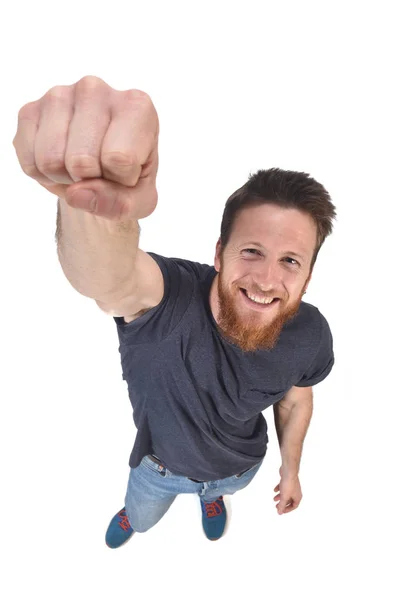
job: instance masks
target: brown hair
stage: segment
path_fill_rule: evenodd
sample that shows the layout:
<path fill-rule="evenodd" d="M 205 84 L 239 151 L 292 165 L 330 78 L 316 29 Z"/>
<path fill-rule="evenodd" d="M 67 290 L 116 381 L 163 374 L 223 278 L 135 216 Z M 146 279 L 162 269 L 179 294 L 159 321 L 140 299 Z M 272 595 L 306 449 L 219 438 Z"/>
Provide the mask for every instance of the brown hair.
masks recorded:
<path fill-rule="evenodd" d="M 228 243 L 235 219 L 240 212 L 247 207 L 265 204 L 273 204 L 286 208 L 295 208 L 311 216 L 317 226 L 317 243 L 311 263 L 311 270 L 314 265 L 319 251 L 326 237 L 331 234 L 333 227 L 333 221 L 336 217 L 336 210 L 326 189 L 307 173 L 283 170 L 278 168 L 272 168 L 268 170 L 260 170 L 250 176 L 247 182 L 230 196 L 226 202 L 221 224 L 221 250 L 222 252 Z"/>

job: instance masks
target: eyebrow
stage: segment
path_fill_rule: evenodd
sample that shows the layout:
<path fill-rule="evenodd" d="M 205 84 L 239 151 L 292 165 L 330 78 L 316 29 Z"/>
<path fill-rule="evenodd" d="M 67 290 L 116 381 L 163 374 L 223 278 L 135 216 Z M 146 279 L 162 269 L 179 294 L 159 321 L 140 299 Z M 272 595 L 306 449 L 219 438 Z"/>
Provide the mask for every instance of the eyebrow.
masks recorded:
<path fill-rule="evenodd" d="M 305 257 L 293 251 L 288 250 L 283 253 L 295 256 L 305 261 Z M 253 241 L 249 241 L 242 245 L 246 245 L 249 244 L 257 246 L 262 249 L 265 250 L 265 247 L 261 244 L 258 242 Z"/>

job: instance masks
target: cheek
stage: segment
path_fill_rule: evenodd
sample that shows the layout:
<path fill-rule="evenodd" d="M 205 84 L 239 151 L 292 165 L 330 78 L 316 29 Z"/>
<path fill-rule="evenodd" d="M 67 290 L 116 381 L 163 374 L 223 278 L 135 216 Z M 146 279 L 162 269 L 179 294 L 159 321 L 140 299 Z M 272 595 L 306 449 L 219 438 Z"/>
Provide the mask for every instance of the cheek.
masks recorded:
<path fill-rule="evenodd" d="M 225 287 L 232 288 L 232 286 L 234 286 L 238 279 L 237 273 L 232 269 L 228 270 L 225 268 L 220 271 L 219 275 L 222 282 Z"/>
<path fill-rule="evenodd" d="M 289 293 L 290 298 L 293 299 L 297 299 L 302 296 L 305 283 L 305 282 L 300 284 L 297 281 L 296 283 L 292 282 L 291 284 L 287 286 L 287 289 Z"/>

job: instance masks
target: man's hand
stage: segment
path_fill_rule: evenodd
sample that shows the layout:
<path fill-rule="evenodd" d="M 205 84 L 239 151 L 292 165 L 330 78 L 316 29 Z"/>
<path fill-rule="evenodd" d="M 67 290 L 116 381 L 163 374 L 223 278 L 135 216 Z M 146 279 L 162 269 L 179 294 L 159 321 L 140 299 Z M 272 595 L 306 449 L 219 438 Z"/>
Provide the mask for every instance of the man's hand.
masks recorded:
<path fill-rule="evenodd" d="M 278 501 L 277 507 L 278 514 L 282 514 L 290 512 L 298 507 L 302 498 L 302 493 L 300 483 L 298 476 L 292 476 L 284 472 L 283 473 L 282 466 L 279 471 L 281 478 L 280 482 L 274 489 L 275 492 L 280 492 L 274 497 L 274 501 Z"/>
<path fill-rule="evenodd" d="M 93 76 L 86 76 L 74 84 L 54 86 L 40 99 L 22 106 L 18 114 L 18 128 L 13 142 L 22 170 L 47 190 L 63 200 L 71 207 L 114 221 L 144 219 L 156 209 L 158 199 L 155 180 L 158 168 L 158 141 L 159 125 L 157 112 L 149 96 L 141 90 L 133 89 L 123 91 L 115 90 L 100 78 Z"/>

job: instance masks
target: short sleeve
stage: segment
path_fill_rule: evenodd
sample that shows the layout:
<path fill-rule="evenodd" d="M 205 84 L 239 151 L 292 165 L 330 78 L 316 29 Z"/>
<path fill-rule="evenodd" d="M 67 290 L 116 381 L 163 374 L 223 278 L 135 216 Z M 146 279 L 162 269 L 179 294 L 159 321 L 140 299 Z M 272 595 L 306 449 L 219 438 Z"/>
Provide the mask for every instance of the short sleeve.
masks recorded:
<path fill-rule="evenodd" d="M 191 301 L 194 288 L 194 277 L 189 271 L 182 268 L 180 259 L 169 258 L 148 251 L 148 254 L 156 261 L 161 270 L 164 281 L 164 294 L 161 302 L 130 323 L 126 323 L 123 317 L 113 317 L 116 324 L 121 344 L 129 346 L 147 343 L 161 342 L 179 325 Z"/>
<path fill-rule="evenodd" d="M 295 385 L 298 387 L 304 387 L 313 386 L 324 380 L 329 374 L 334 364 L 333 340 L 330 328 L 328 323 L 324 316 L 318 311 L 319 315 L 321 319 L 320 336 L 318 347 L 313 359 L 307 370 L 299 381 Z"/>

